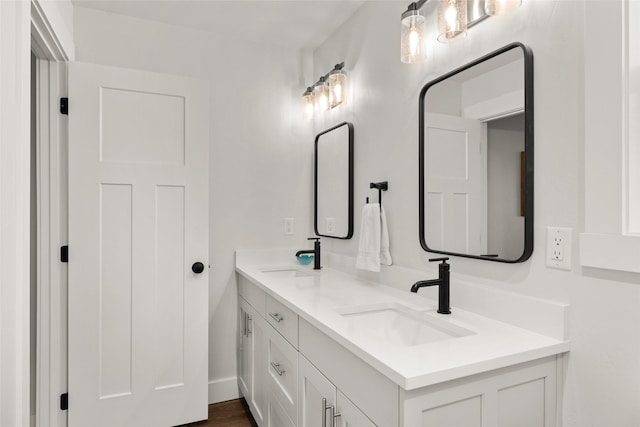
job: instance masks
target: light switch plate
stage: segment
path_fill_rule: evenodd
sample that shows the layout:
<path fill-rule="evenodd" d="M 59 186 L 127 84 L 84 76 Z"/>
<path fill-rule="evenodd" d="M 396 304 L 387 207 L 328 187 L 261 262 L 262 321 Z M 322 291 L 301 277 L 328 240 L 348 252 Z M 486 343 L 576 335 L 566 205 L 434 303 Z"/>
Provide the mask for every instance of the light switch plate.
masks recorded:
<path fill-rule="evenodd" d="M 326 231 L 328 234 L 332 234 L 335 233 L 335 218 L 329 217 L 327 218 L 326 219 Z"/>
<path fill-rule="evenodd" d="M 294 233 L 294 219 L 292 218 L 284 218 L 284 230 L 283 230 L 285 235 L 293 235 Z"/>
<path fill-rule="evenodd" d="M 572 248 L 572 228 L 554 227 L 547 227 L 547 239 L 546 262 L 547 267 L 570 271 L 571 270 Z"/>

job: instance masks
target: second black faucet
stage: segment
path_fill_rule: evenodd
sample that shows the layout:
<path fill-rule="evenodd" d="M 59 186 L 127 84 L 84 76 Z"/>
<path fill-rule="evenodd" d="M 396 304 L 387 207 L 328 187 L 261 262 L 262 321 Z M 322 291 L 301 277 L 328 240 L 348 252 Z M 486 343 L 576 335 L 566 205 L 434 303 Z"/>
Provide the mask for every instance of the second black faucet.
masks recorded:
<path fill-rule="evenodd" d="M 439 275 L 438 279 L 419 281 L 414 284 L 411 288 L 411 292 L 417 293 L 418 290 L 423 287 L 434 286 L 439 286 L 438 301 L 438 308 L 437 312 L 441 314 L 451 314 L 450 307 L 450 266 L 446 261 L 450 259 L 447 256 L 442 258 L 433 258 L 428 260 L 431 262 L 442 262 L 439 266 Z"/>
<path fill-rule="evenodd" d="M 322 268 L 321 263 L 321 253 L 320 238 L 313 238 L 313 237 L 306 240 L 314 240 L 314 250 L 301 250 L 295 253 L 297 257 L 302 254 L 314 254 L 314 270 L 319 270 Z"/>

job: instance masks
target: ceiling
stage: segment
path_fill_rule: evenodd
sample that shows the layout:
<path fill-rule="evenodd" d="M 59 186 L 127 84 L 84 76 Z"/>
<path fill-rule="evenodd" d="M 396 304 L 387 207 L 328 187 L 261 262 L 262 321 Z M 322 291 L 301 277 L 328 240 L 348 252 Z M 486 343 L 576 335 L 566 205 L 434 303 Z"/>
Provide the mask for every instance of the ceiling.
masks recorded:
<path fill-rule="evenodd" d="M 71 0 L 75 6 L 91 8 L 123 15 L 201 30 L 228 37 L 290 48 L 315 48 L 321 44 L 359 8 L 367 0 L 175 0 Z"/>

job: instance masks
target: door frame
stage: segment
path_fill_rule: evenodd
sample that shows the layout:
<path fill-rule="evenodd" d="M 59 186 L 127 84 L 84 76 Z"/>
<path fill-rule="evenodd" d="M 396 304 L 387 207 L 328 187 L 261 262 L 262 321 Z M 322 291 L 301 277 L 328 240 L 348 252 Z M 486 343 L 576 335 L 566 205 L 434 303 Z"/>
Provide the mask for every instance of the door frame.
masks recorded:
<path fill-rule="evenodd" d="M 29 276 L 30 244 L 29 240 L 30 218 L 30 100 L 29 2 L 21 1 L 0 1 L 0 92 L 0 238 L 2 242 L 0 252 L 0 425 L 23 426 L 29 425 L 30 393 L 29 381 L 30 369 L 30 280 Z"/>
<path fill-rule="evenodd" d="M 60 409 L 59 399 L 62 393 L 67 391 L 67 266 L 60 261 L 60 247 L 67 243 L 68 215 L 67 145 L 67 118 L 59 112 L 59 99 L 67 94 L 67 69 L 70 56 L 60 42 L 39 1 L 31 0 L 31 49 L 36 57 L 36 169 L 37 191 L 37 269 L 36 348 L 30 350 L 36 353 L 36 383 L 35 422 L 38 427 L 63 427 L 67 425 L 67 414 Z"/>

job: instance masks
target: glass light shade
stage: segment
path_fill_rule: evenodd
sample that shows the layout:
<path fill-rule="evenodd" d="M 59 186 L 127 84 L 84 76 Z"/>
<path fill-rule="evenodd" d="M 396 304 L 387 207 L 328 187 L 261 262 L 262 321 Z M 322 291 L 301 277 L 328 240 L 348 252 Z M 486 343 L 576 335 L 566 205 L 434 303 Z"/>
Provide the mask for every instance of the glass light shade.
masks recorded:
<path fill-rule="evenodd" d="M 513 11 L 521 6 L 522 0 L 485 0 L 485 12 L 489 15 L 504 15 L 509 13 Z"/>
<path fill-rule="evenodd" d="M 309 119 L 313 118 L 315 105 L 314 104 L 314 97 L 312 88 L 308 88 L 306 92 L 304 93 L 302 98 L 303 104 L 303 114 L 305 118 Z"/>
<path fill-rule="evenodd" d="M 438 42 L 447 42 L 457 37 L 465 37 L 467 28 L 467 0 L 440 0 L 438 11 L 438 21 L 439 31 Z"/>
<path fill-rule="evenodd" d="M 404 63 L 416 63 L 423 62 L 426 57 L 426 49 L 425 40 L 426 28 L 425 17 L 417 10 L 409 10 L 402 15 L 401 26 L 401 61 Z"/>
<path fill-rule="evenodd" d="M 336 107 L 346 101 L 347 91 L 347 75 L 345 71 L 341 69 L 334 69 L 329 75 L 329 89 L 330 97 L 329 95 L 330 107 L 332 108 Z"/>
<path fill-rule="evenodd" d="M 313 90 L 313 94 L 315 99 L 315 111 L 320 112 L 328 110 L 330 105 L 329 100 L 329 86 L 322 76 L 319 81 L 315 86 Z"/>

